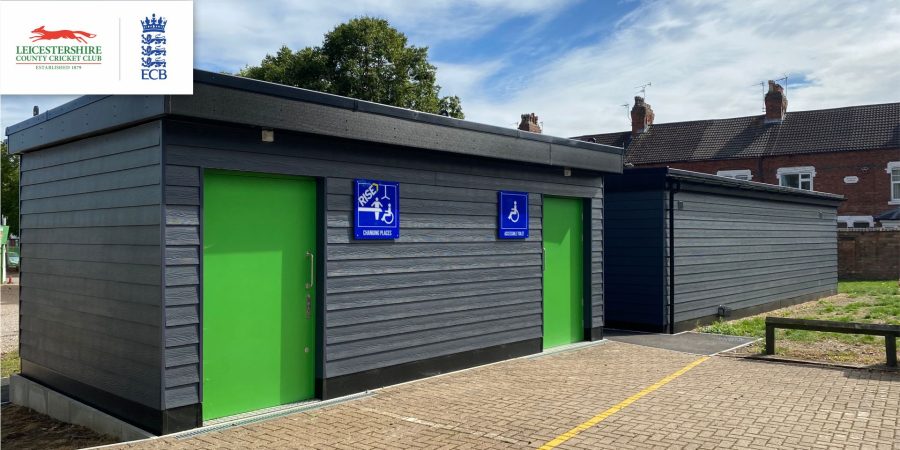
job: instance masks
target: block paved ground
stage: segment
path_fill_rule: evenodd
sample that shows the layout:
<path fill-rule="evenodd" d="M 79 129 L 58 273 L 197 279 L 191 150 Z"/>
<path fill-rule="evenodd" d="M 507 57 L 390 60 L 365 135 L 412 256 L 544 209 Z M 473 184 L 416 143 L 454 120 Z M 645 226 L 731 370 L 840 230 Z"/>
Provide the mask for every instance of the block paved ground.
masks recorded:
<path fill-rule="evenodd" d="M 571 351 L 510 361 L 379 390 L 372 396 L 326 408 L 183 439 L 169 437 L 119 446 L 137 449 L 170 448 L 217 448 L 430 449 L 536 448 L 698 359 L 697 355 L 611 342 Z M 573 449 L 672 448 L 900 448 L 900 373 L 757 361 L 730 357 L 713 357 L 559 446 Z"/>

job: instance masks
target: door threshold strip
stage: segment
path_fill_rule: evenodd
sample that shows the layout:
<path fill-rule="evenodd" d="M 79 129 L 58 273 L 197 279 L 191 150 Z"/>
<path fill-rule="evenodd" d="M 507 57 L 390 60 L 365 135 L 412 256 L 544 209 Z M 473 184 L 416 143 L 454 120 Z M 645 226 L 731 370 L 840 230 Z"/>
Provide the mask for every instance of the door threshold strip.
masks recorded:
<path fill-rule="evenodd" d="M 546 349 L 539 353 L 524 356 L 523 359 L 533 359 L 565 352 L 571 351 L 603 344 L 610 342 L 606 339 L 602 339 L 595 341 L 585 341 L 573 343 Z"/>
<path fill-rule="evenodd" d="M 168 436 L 181 440 L 229 428 L 242 426 L 274 419 L 290 415 L 319 409 L 362 398 L 373 396 L 372 392 L 367 391 L 327 400 L 315 400 L 283 405 L 233 416 L 207 421 L 202 427 L 173 434 Z"/>

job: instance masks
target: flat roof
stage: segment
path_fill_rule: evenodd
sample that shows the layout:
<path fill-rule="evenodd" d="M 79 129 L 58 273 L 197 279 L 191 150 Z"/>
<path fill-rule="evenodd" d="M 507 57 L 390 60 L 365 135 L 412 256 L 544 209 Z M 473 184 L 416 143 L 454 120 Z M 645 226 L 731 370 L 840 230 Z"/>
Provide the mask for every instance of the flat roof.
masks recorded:
<path fill-rule="evenodd" d="M 741 180 L 710 174 L 665 167 L 658 168 L 633 168 L 625 169 L 622 175 L 609 178 L 606 182 L 607 189 L 612 192 L 621 191 L 657 190 L 668 189 L 672 181 L 677 183 L 677 189 L 686 190 L 695 190 L 700 187 L 706 190 L 717 189 L 716 193 L 724 195 L 765 198 L 790 202 L 824 204 L 831 204 L 836 206 L 845 199 L 843 195 L 800 189 L 757 182 Z"/>
<path fill-rule="evenodd" d="M 27 152 L 165 117 L 212 120 L 278 130 L 292 131 L 383 143 L 443 152 L 562 167 L 617 173 L 622 171 L 624 149 L 616 147 L 494 126 L 262 81 L 194 69 L 194 96 L 84 96 L 7 128 L 10 153 Z"/>

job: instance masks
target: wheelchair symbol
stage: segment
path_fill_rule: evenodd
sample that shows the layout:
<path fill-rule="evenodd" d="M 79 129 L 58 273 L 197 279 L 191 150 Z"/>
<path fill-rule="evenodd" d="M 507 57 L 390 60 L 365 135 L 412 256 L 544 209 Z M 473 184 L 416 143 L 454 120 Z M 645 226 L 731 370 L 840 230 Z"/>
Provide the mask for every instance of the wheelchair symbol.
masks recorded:
<path fill-rule="evenodd" d="M 513 201 L 513 206 L 508 216 L 508 220 L 512 221 L 513 223 L 517 223 L 520 218 L 520 214 L 517 208 L 517 201 Z"/>
<path fill-rule="evenodd" d="M 387 206 L 387 210 L 383 212 L 381 219 L 381 221 L 388 225 L 392 224 L 394 220 L 394 214 L 391 209 L 391 205 L 390 202 Z"/>

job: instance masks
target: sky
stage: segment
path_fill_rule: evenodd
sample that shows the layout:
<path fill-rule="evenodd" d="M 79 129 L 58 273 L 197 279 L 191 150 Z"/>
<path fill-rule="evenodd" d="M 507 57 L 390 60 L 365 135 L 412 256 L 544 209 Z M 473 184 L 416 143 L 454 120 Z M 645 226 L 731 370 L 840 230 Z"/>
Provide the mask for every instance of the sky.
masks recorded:
<path fill-rule="evenodd" d="M 233 73 L 247 65 L 254 65 L 284 44 L 294 49 L 321 44 L 323 35 L 342 22 L 363 15 L 382 17 L 408 36 L 410 45 L 429 47 L 429 59 L 436 67 L 442 95 L 459 95 L 467 120 L 515 128 L 522 113 L 537 113 L 547 135 L 571 136 L 631 129 L 627 111 L 643 85 L 650 84 L 644 91 L 659 123 L 762 114 L 764 80 L 783 78 L 791 111 L 900 101 L 900 2 L 894 0 L 854 1 L 706 1 L 684 0 L 657 1 L 597 0 L 303 0 L 195 0 L 195 68 Z M 72 99 L 64 96 L 3 96 L 0 100 L 0 128 L 30 118 L 34 104 L 44 111 Z"/>

